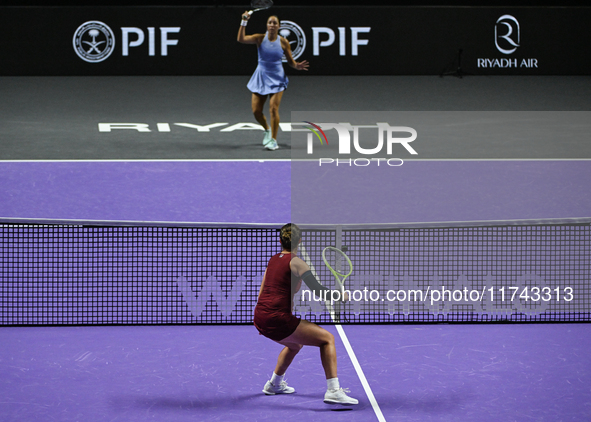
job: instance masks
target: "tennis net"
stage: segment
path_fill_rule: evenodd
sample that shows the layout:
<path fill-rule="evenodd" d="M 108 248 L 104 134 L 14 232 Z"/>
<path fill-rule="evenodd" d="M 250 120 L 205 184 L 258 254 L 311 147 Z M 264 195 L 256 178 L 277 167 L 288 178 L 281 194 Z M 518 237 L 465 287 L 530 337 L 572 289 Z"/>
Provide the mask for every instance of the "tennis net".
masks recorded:
<path fill-rule="evenodd" d="M 104 222 L 35 222 L 5 220 L 0 226 L 0 305 L 0 325 L 231 324 L 250 324 L 260 285 L 268 259 L 280 250 L 278 238 L 279 227 L 151 224 Z M 351 299 L 340 308 L 339 322 L 365 323 L 425 322 L 562 321 L 591 321 L 591 219 L 570 220 L 418 224 L 405 224 L 369 227 L 359 226 L 304 227 L 302 254 L 323 284 L 334 288 L 334 278 L 322 261 L 322 250 L 327 246 L 336 246 L 347 253 L 353 264 L 353 273 L 344 281 Z M 315 297 L 305 287 L 294 297 L 294 313 L 316 323 L 335 323 L 329 304 Z"/>

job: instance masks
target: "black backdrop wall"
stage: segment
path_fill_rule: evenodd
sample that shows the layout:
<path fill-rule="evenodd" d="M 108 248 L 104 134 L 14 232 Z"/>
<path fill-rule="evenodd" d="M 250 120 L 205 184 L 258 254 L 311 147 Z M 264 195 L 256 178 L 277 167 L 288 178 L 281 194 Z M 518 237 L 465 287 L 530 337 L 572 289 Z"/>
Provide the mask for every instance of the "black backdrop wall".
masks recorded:
<path fill-rule="evenodd" d="M 589 74 L 591 67 L 591 38 L 588 34 L 588 24 L 591 20 L 591 7 L 512 7 L 368 6 L 335 7 L 277 6 L 270 11 L 255 13 L 247 29 L 247 33 L 264 32 L 266 19 L 272 12 L 282 19 L 282 33 L 290 42 L 298 60 L 307 59 L 311 64 L 310 75 L 433 75 L 457 68 L 460 50 L 462 71 L 479 75 L 569 75 Z M 244 7 L 230 6 L 166 6 L 117 7 L 113 6 L 75 7 L 64 6 L 44 7 L 1 7 L 0 22 L 0 75 L 247 75 L 256 67 L 256 46 L 237 44 L 236 36 Z"/>

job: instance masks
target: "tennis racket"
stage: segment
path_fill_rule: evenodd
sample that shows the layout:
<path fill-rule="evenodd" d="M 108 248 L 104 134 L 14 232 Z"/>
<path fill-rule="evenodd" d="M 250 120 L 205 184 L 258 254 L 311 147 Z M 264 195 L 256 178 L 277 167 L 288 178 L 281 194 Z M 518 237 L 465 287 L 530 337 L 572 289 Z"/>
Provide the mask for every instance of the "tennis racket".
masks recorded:
<path fill-rule="evenodd" d="M 274 5 L 272 0 L 252 0 L 251 2 L 251 6 L 252 10 L 248 11 L 248 14 L 251 15 L 255 12 L 268 9 L 269 8 Z"/>
<path fill-rule="evenodd" d="M 353 268 L 350 258 L 342 251 L 335 247 L 330 246 L 323 249 L 322 257 L 325 264 L 334 276 L 336 281 L 336 285 L 340 292 L 341 296 L 341 300 L 335 303 L 335 322 L 340 322 L 340 313 L 341 305 L 344 300 L 344 294 L 345 290 L 344 285 L 346 278 L 350 276 L 353 270 Z"/>

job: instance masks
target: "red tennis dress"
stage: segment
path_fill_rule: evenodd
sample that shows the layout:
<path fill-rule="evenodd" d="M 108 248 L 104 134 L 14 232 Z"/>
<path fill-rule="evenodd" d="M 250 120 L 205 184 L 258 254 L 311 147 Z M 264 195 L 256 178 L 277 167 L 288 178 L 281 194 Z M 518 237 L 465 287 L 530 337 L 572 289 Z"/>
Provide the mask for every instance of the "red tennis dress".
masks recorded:
<path fill-rule="evenodd" d="M 292 280 L 292 275 L 290 267 L 291 253 L 280 253 L 273 256 L 269 261 L 266 272 L 263 289 L 258 299 L 254 314 L 254 325 L 262 335 L 276 341 L 280 341 L 292 334 L 296 329 L 300 322 L 300 318 L 295 317 L 292 313 L 293 305 L 293 296 L 299 287 L 300 280 Z"/>

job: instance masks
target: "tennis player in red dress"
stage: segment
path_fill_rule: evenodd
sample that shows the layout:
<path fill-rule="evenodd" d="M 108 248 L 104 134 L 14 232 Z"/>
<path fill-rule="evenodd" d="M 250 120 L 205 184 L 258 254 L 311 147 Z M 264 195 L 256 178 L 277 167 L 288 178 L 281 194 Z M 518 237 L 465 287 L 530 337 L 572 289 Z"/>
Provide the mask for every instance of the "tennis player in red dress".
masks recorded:
<path fill-rule="evenodd" d="M 272 378 L 265 385 L 263 391 L 267 395 L 295 393 L 295 389 L 288 386 L 284 379 L 285 372 L 303 345 L 320 347 L 321 360 L 327 380 L 327 389 L 324 399 L 324 403 L 351 405 L 357 404 L 359 401 L 346 395 L 348 391 L 340 387 L 337 375 L 337 361 L 334 336 L 326 330 L 313 323 L 296 317 L 292 314 L 294 294 L 300 289 L 302 280 L 318 296 L 327 289 L 320 285 L 306 263 L 296 255 L 301 238 L 301 231 L 296 224 L 286 224 L 280 231 L 282 251 L 271 258 L 264 274 L 254 315 L 254 324 L 261 334 L 286 347 L 280 352 Z"/>

